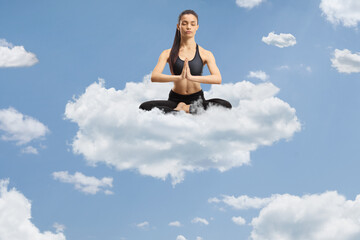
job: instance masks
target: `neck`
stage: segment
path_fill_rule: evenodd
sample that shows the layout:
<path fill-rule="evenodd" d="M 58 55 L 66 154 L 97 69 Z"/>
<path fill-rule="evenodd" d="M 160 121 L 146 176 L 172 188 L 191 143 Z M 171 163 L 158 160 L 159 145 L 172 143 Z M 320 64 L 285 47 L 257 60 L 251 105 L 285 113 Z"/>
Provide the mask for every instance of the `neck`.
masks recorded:
<path fill-rule="evenodd" d="M 193 49 L 196 47 L 196 43 L 194 38 L 181 38 L 180 44 L 180 48 Z"/>

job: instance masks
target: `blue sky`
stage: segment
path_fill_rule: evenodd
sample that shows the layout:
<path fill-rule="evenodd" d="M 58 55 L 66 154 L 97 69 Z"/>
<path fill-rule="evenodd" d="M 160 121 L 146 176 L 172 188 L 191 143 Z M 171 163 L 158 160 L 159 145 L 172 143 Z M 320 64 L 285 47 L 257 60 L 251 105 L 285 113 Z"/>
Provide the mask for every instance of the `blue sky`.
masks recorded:
<path fill-rule="evenodd" d="M 115 239 L 191 239 L 195 240 L 240 239 L 360 239 L 360 191 L 358 187 L 360 116 L 359 111 L 360 67 L 359 38 L 360 6 L 356 0 L 305 0 L 171 1 L 8 1 L 0 0 L 0 227 L 0 239 Z M 137 106 L 143 101 L 166 97 L 172 85 L 150 83 L 149 77 L 162 51 L 172 46 L 178 16 L 184 9 L 194 9 L 199 16 L 199 28 L 194 39 L 198 44 L 213 53 L 222 76 L 222 85 L 212 88 L 202 85 L 207 97 L 227 98 L 235 107 L 229 112 L 216 108 L 198 117 L 185 115 L 165 116 L 155 111 L 146 113 L 138 111 Z M 167 65 L 163 73 L 171 74 Z M 203 75 L 210 74 L 205 66 Z"/>

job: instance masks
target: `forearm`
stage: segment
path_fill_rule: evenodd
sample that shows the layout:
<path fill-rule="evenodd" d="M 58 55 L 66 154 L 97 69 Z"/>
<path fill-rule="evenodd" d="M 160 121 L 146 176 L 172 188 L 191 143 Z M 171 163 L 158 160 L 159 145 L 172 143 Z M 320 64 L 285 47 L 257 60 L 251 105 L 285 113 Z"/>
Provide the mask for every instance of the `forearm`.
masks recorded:
<path fill-rule="evenodd" d="M 153 73 L 151 76 L 151 81 L 154 82 L 174 82 L 180 80 L 181 76 L 179 75 L 168 75 L 160 73 Z"/>
<path fill-rule="evenodd" d="M 191 76 L 188 80 L 195 82 L 207 84 L 221 84 L 221 80 L 222 82 L 221 76 L 217 75 L 208 75 L 204 76 Z"/>

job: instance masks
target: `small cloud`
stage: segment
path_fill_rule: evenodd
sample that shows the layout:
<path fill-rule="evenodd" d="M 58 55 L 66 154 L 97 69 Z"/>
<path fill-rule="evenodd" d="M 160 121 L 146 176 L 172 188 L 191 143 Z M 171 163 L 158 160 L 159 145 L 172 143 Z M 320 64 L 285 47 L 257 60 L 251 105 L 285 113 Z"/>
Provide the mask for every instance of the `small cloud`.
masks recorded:
<path fill-rule="evenodd" d="M 213 198 L 208 199 L 208 202 L 211 203 L 217 203 L 221 202 L 221 200 L 215 197 Z"/>
<path fill-rule="evenodd" d="M 305 69 L 307 72 L 311 73 L 312 71 L 311 67 L 309 66 L 303 65 L 305 64 L 300 64 L 300 68 L 303 69 Z"/>
<path fill-rule="evenodd" d="M 201 223 L 205 225 L 208 225 L 209 223 L 206 219 L 198 217 L 195 218 L 190 222 L 195 223 Z"/>
<path fill-rule="evenodd" d="M 266 73 L 260 70 L 261 71 L 254 71 L 256 72 L 250 71 L 247 77 L 252 78 L 257 78 L 263 81 L 267 80 L 269 77 Z"/>
<path fill-rule="evenodd" d="M 57 233 L 62 232 L 64 232 L 65 228 L 65 226 L 61 224 L 57 223 L 54 223 L 53 226 L 55 228 Z"/>
<path fill-rule="evenodd" d="M 333 58 L 331 59 L 332 65 L 332 67 L 336 68 L 338 72 L 343 73 L 356 73 L 360 72 L 360 53 L 356 53 L 352 54 L 350 50 L 346 49 L 343 50 L 335 49 Z"/>
<path fill-rule="evenodd" d="M 287 65 L 284 65 L 277 67 L 276 70 L 288 70 L 291 68 Z"/>
<path fill-rule="evenodd" d="M 113 192 L 111 191 L 104 188 L 111 188 L 112 186 L 113 178 L 107 177 L 105 177 L 101 179 L 97 179 L 96 177 L 92 177 L 86 176 L 80 172 L 76 172 L 73 176 L 66 171 L 60 171 L 58 172 L 53 172 L 53 177 L 55 180 L 59 180 L 61 182 L 74 184 L 75 188 L 76 189 L 87 194 L 95 194 L 100 191 L 104 191 L 106 195 L 113 194 Z"/>
<path fill-rule="evenodd" d="M 236 216 L 232 217 L 232 221 L 236 224 L 242 226 L 240 225 L 245 225 L 246 224 L 246 220 L 243 218 L 239 216 L 240 217 L 234 217 Z"/>
<path fill-rule="evenodd" d="M 23 46 L 13 46 L 13 44 L 9 43 L 4 39 L 0 39 L 0 68 L 11 67 L 22 67 L 31 66 L 37 63 L 38 61 L 35 54 L 31 53 L 32 52 L 27 52 Z"/>
<path fill-rule="evenodd" d="M 296 44 L 296 38 L 291 34 L 279 33 L 281 34 L 275 34 L 274 32 L 270 32 L 267 37 L 262 37 L 262 41 L 267 44 L 269 45 L 273 45 L 278 47 L 281 48 L 293 46 Z"/>
<path fill-rule="evenodd" d="M 341 23 L 346 27 L 357 27 L 357 26 L 360 21 L 360 9 L 359 0 L 322 0 L 319 7 L 322 11 L 322 15 L 325 15 L 327 20 L 332 23 L 332 24 L 337 25 Z"/>
<path fill-rule="evenodd" d="M 188 240 L 182 235 L 178 235 L 176 239 L 177 240 Z"/>
<path fill-rule="evenodd" d="M 244 8 L 251 9 L 259 5 L 263 2 L 265 2 L 265 0 L 236 0 L 236 4 L 240 7 Z"/>
<path fill-rule="evenodd" d="M 3 134 L 0 138 L 5 141 L 15 141 L 17 145 L 23 145 L 32 141 L 36 139 L 40 139 L 44 137 L 49 131 L 49 130 L 44 124 L 33 118 L 29 116 L 23 114 L 19 112 L 15 109 L 11 107 L 5 109 L 0 109 L 0 133 L 2 130 Z M 29 148 L 25 148 L 25 152 L 26 150 L 30 151 L 35 149 Z"/>
<path fill-rule="evenodd" d="M 180 227 L 182 226 L 180 222 L 178 221 L 173 221 L 175 222 L 171 222 L 168 224 L 169 226 Z"/>
<path fill-rule="evenodd" d="M 266 205 L 273 200 L 277 196 L 273 196 L 270 198 L 259 198 L 255 197 L 253 198 L 246 195 L 242 195 L 238 197 L 233 196 L 223 195 L 222 199 L 218 201 L 220 201 L 226 204 L 227 205 L 232 207 L 236 209 L 248 209 L 252 208 L 257 209 L 261 208 Z"/>
<path fill-rule="evenodd" d="M 115 193 L 109 190 L 106 190 L 103 192 L 107 195 L 113 195 Z"/>
<path fill-rule="evenodd" d="M 24 148 L 21 150 L 22 153 L 27 154 L 36 154 L 34 155 L 38 154 L 38 150 L 35 148 L 31 146 L 28 146 Z"/>
<path fill-rule="evenodd" d="M 145 221 L 136 225 L 137 227 L 143 229 L 149 227 L 149 225 L 150 225 L 148 221 Z"/>

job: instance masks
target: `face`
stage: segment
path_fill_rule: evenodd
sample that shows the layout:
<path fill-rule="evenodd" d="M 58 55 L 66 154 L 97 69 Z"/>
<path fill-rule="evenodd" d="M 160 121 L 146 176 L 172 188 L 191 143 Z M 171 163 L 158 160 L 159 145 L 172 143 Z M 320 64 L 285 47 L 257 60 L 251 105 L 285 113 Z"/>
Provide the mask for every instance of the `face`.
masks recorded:
<path fill-rule="evenodd" d="M 193 37 L 198 29 L 199 25 L 197 23 L 197 18 L 192 14 L 186 14 L 182 16 L 179 24 L 177 24 L 177 28 L 180 30 L 181 36 L 188 37 Z"/>

